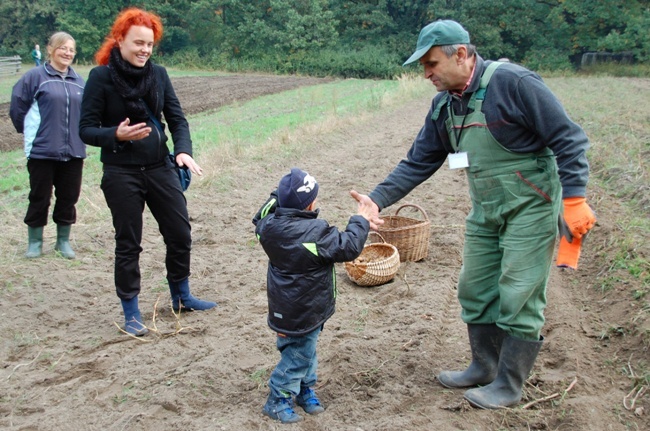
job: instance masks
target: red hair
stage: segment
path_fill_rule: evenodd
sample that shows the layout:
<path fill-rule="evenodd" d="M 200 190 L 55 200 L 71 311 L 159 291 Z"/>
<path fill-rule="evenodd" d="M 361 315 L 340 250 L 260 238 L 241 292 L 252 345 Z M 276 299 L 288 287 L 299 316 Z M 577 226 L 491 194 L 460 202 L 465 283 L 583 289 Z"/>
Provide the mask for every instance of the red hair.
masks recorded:
<path fill-rule="evenodd" d="M 124 38 L 132 26 L 143 26 L 153 30 L 154 36 L 154 43 L 156 43 L 162 38 L 163 32 L 163 25 L 160 17 L 152 12 L 148 12 L 138 8 L 132 7 L 124 10 L 118 15 L 114 22 L 111 30 L 104 42 L 95 55 L 96 62 L 100 65 L 108 65 L 111 50 L 117 45 L 117 40 Z"/>

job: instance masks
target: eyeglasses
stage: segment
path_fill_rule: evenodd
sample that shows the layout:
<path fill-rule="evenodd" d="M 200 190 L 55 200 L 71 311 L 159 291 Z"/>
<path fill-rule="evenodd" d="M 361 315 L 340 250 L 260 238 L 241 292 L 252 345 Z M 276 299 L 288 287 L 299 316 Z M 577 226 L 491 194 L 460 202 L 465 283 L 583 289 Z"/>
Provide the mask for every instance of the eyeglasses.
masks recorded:
<path fill-rule="evenodd" d="M 59 50 L 63 52 L 63 53 L 75 55 L 76 54 L 76 50 L 75 49 L 62 46 L 60 47 L 58 47 L 57 50 Z"/>

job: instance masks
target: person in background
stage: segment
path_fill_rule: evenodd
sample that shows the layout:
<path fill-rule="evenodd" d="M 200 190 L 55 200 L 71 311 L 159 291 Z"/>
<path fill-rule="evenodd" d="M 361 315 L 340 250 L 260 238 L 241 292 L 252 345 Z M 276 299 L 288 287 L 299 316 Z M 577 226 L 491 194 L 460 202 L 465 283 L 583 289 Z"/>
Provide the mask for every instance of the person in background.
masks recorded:
<path fill-rule="evenodd" d="M 50 37 L 47 47 L 47 60 L 43 67 L 32 69 L 25 73 L 13 87 L 10 105 L 10 116 L 17 132 L 24 134 L 24 147 L 30 184 L 29 203 L 24 221 L 28 230 L 27 258 L 41 257 L 43 250 L 43 233 L 48 217 L 53 187 L 55 194 L 55 201 L 52 218 L 57 227 L 56 251 L 64 257 L 72 259 L 75 255 L 70 243 L 71 225 L 76 222 L 76 206 L 81 190 L 83 163 L 87 150 L 79 135 L 79 123 L 81 102 L 85 83 L 71 66 L 76 54 L 76 43 L 72 36 L 64 32 L 57 32 Z"/>
<path fill-rule="evenodd" d="M 467 324 L 472 361 L 465 371 L 442 371 L 437 377 L 441 385 L 450 388 L 480 387 L 467 390 L 463 396 L 476 408 L 495 409 L 518 404 L 522 395 L 522 386 L 533 366 L 543 341 L 541 334 L 546 303 L 546 289 L 558 231 L 558 219 L 567 226 L 574 239 L 582 237 L 595 225 L 595 217 L 585 198 L 589 169 L 586 156 L 589 142 L 583 130 L 570 119 L 560 103 L 538 75 L 513 63 L 486 61 L 477 54 L 467 31 L 456 21 L 438 20 L 421 29 L 415 52 L 404 64 L 420 61 L 426 79 L 430 80 L 439 92 L 434 98 L 424 124 L 406 156 L 368 196 L 352 191 L 354 197 L 373 206 L 373 225 L 380 224 L 379 211 L 398 201 L 430 177 L 448 160 L 450 169 L 464 169 L 468 179 L 472 209 L 466 219 L 463 261 L 458 283 L 458 293 L 463 321 Z"/>
<path fill-rule="evenodd" d="M 42 55 L 41 53 L 39 44 L 36 44 L 31 52 L 31 56 L 34 62 L 36 67 L 40 66 L 41 64 Z"/>
<path fill-rule="evenodd" d="M 162 113 L 173 138 L 175 159 L 179 166 L 187 166 L 193 174 L 202 175 L 202 170 L 192 157 L 192 143 L 188 124 L 166 70 L 150 60 L 154 46 L 162 38 L 163 28 L 160 17 L 138 8 L 127 8 L 118 15 L 107 38 L 94 57 L 98 66 L 92 69 L 89 75 L 83 100 L 80 124 L 80 136 L 86 144 L 101 148 L 101 160 L 103 167 L 101 187 L 112 216 L 116 242 L 115 251 L 114 276 L 116 292 L 121 301 L 125 319 L 125 332 L 140 337 L 148 332 L 140 313 L 138 299 L 141 288 L 141 277 L 139 261 L 143 228 L 143 212 L 146 204 L 156 220 L 166 246 L 165 264 L 173 311 L 207 310 L 216 307 L 216 303 L 195 298 L 190 292 L 191 227 L 186 202 L 175 167 L 169 157 L 165 127 L 161 120 Z"/>
<path fill-rule="evenodd" d="M 277 333 L 276 345 L 281 354 L 280 361 L 272 373 L 268 383 L 270 392 L 263 409 L 264 415 L 284 423 L 294 423 L 303 419 L 293 409 L 293 397 L 306 413 L 314 415 L 323 412 L 324 408 L 313 389 L 317 381 L 317 341 L 325 323 L 335 313 L 335 302 L 337 293 L 334 266 L 335 262 L 353 261 L 362 251 L 369 232 L 369 219 L 373 208 L 367 203 L 358 203 L 358 214 L 351 217 L 344 232 L 339 232 L 337 228 L 318 218 L 317 199 L 319 186 L 314 177 L 297 168 L 293 168 L 280 181 L 277 189 L 253 218 L 256 235 L 269 258 L 267 274 L 268 322 L 271 329 Z"/>

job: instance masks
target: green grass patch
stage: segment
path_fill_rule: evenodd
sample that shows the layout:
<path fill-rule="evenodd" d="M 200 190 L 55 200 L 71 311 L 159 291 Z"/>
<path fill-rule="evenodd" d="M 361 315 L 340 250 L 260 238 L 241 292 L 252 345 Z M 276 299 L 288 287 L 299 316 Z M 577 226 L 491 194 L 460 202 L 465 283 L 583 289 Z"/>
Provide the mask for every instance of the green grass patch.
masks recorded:
<path fill-rule="evenodd" d="M 619 77 L 629 77 L 650 78 L 650 64 L 621 64 L 612 62 L 610 63 L 603 63 L 582 68 L 579 72 L 580 74 L 600 76 Z"/>
<path fill-rule="evenodd" d="M 242 104 L 230 105 L 212 113 L 196 115 L 189 119 L 196 151 L 223 146 L 227 144 L 236 147 L 249 147 L 261 144 L 280 132 L 297 128 L 306 124 L 322 121 L 332 117 L 345 117 L 379 109 L 385 96 L 396 91 L 399 85 L 396 81 L 345 80 L 331 83 L 300 88 L 273 95 L 264 96 Z"/>

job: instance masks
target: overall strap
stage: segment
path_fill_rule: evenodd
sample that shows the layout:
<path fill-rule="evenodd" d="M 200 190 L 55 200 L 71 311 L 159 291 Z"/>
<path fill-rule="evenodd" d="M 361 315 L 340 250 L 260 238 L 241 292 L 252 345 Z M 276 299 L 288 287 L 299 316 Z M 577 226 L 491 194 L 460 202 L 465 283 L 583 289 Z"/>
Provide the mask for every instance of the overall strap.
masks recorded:
<path fill-rule="evenodd" d="M 476 92 L 474 92 L 468 104 L 468 108 L 473 110 L 475 107 L 476 100 L 484 100 L 485 95 L 488 84 L 495 70 L 504 63 L 501 62 L 493 61 L 488 65 L 480 79 L 479 88 Z M 437 104 L 432 114 L 431 119 L 435 122 L 439 117 L 440 112 L 443 106 L 447 105 L 452 100 L 447 92 Z"/>
<path fill-rule="evenodd" d="M 480 100 L 484 100 L 487 87 L 490 80 L 494 72 L 497 68 L 503 64 L 502 62 L 493 61 L 488 65 L 480 79 L 479 89 L 474 93 L 475 99 Z"/>
<path fill-rule="evenodd" d="M 447 92 L 440 100 L 436 106 L 435 109 L 432 114 L 431 119 L 435 122 L 438 118 L 442 107 L 446 105 L 448 100 L 450 100 L 450 96 Z"/>

